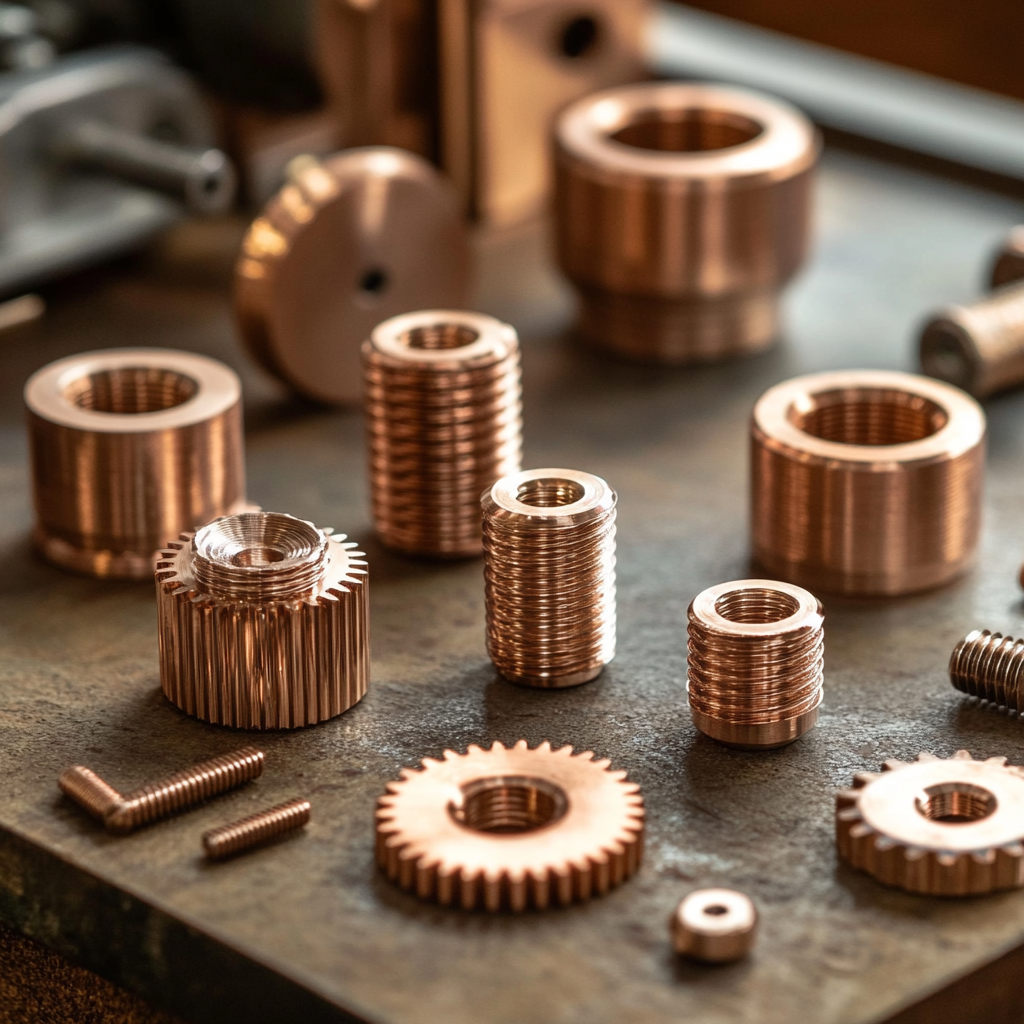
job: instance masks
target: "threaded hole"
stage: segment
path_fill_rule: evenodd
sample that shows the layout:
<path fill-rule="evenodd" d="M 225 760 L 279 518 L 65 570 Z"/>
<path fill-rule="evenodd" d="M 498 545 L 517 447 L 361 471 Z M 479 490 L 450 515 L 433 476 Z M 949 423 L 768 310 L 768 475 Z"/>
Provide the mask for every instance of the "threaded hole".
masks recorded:
<path fill-rule="evenodd" d="M 258 545 L 240 550 L 230 557 L 231 564 L 241 566 L 251 566 L 264 565 L 285 560 L 286 554 L 280 549 Z"/>
<path fill-rule="evenodd" d="M 720 904 L 713 904 L 703 908 L 703 913 L 707 915 L 716 916 L 724 915 L 728 913 L 728 908 Z"/>
<path fill-rule="evenodd" d="M 948 418 L 946 412 L 936 403 L 921 396 L 898 390 L 864 387 L 824 392 L 811 397 L 812 407 L 807 410 L 790 408 L 789 419 L 799 429 L 822 440 L 861 446 L 880 446 L 902 444 L 921 440 L 933 435 L 945 426 Z"/>
<path fill-rule="evenodd" d="M 559 36 L 558 47 L 562 55 L 570 59 L 577 59 L 585 56 L 593 52 L 600 41 L 601 35 L 601 26 L 597 19 L 590 15 L 580 15 L 569 20 L 564 26 Z"/>
<path fill-rule="evenodd" d="M 157 412 L 176 407 L 190 400 L 198 392 L 198 383 L 190 377 L 174 371 L 151 367 L 124 367 L 98 372 L 81 377 L 66 386 L 63 393 L 65 400 L 80 408 L 92 411 L 121 415 Z"/>
<path fill-rule="evenodd" d="M 520 484 L 517 491 L 517 500 L 525 504 L 537 507 L 556 507 L 569 505 L 581 500 L 585 494 L 585 488 L 575 481 L 556 478 L 542 478 L 526 481 Z"/>
<path fill-rule="evenodd" d="M 398 340 L 410 348 L 424 350 L 447 350 L 465 347 L 475 342 L 479 336 L 478 332 L 471 328 L 459 324 L 439 323 L 427 326 L 417 327 L 403 333 Z"/>
<path fill-rule="evenodd" d="M 496 834 L 518 834 L 531 832 L 550 824 L 564 815 L 568 805 L 566 794 L 561 788 L 545 780 L 528 777 L 496 777 L 474 781 L 462 787 L 462 807 L 452 807 L 451 812 L 457 821 L 475 831 Z"/>
<path fill-rule="evenodd" d="M 687 108 L 679 110 L 650 110 L 638 112 L 631 123 L 613 133 L 610 138 L 624 145 L 641 149 L 668 152 L 706 152 L 730 148 L 750 142 L 763 133 L 763 126 L 751 119 L 730 111 L 701 108 Z"/>
<path fill-rule="evenodd" d="M 961 782 L 949 782 L 928 787 L 916 798 L 915 805 L 919 813 L 930 820 L 951 824 L 969 823 L 981 820 L 993 814 L 997 806 L 996 797 L 990 791 L 978 786 Z"/>
<path fill-rule="evenodd" d="M 753 624 L 766 624 L 780 621 L 794 615 L 799 609 L 799 603 L 796 598 L 787 593 L 765 588 L 753 588 L 733 591 L 721 596 L 715 603 L 715 611 L 730 622 Z"/>

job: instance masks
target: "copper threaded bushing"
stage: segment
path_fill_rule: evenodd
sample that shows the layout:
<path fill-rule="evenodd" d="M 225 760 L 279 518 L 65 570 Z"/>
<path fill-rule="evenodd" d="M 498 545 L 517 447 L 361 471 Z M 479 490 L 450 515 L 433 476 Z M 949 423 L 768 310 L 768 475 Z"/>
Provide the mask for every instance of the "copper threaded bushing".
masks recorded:
<path fill-rule="evenodd" d="M 355 544 L 286 514 L 251 512 L 217 519 L 192 536 L 186 535 L 158 555 L 156 568 L 161 680 L 164 696 L 187 713 L 218 724 L 242 728 L 292 728 L 317 723 L 345 712 L 365 695 L 369 674 L 367 563 Z"/>
<path fill-rule="evenodd" d="M 202 845 L 207 858 L 213 860 L 226 859 L 286 833 L 302 827 L 309 822 L 311 815 L 310 801 L 303 799 L 294 799 L 254 814 L 235 822 L 205 832 L 202 837 Z"/>
<path fill-rule="evenodd" d="M 122 804 L 122 794 L 108 784 L 94 772 L 83 766 L 75 766 L 64 771 L 58 779 L 58 786 L 61 791 L 91 815 L 102 822 Z"/>
<path fill-rule="evenodd" d="M 751 530 L 754 561 L 770 575 L 819 592 L 858 595 L 896 595 L 920 591 L 946 583 L 967 570 L 974 560 L 980 530 L 986 417 L 977 402 L 958 389 L 932 379 L 892 371 L 849 370 L 798 377 L 769 389 L 756 403 L 751 422 Z"/>
<path fill-rule="evenodd" d="M 985 630 L 970 633 L 955 646 L 949 662 L 949 677 L 954 688 L 970 695 L 1017 712 L 1024 712 L 1024 641 Z"/>
<path fill-rule="evenodd" d="M 709 963 L 723 963 L 735 961 L 748 954 L 754 943 L 758 918 L 754 904 L 746 895 L 735 890 L 717 888 L 694 891 L 685 897 L 678 905 L 670 920 L 670 930 L 675 952 L 699 961 Z"/>
<path fill-rule="evenodd" d="M 1024 224 L 1012 229 L 997 253 L 990 274 L 990 284 L 992 288 L 998 288 L 1010 283 L 1024 280 Z"/>
<path fill-rule="evenodd" d="M 375 527 L 383 544 L 406 554 L 442 557 L 476 556 L 482 551 L 480 493 L 501 477 L 519 470 L 521 459 L 521 397 L 518 337 L 512 327 L 486 315 L 449 310 L 431 310 L 397 316 L 377 326 L 363 348 L 371 494 Z"/>
<path fill-rule="evenodd" d="M 616 628 L 615 579 L 615 493 L 602 478 L 578 471 L 554 468 L 519 472 L 500 479 L 482 496 L 488 653 L 500 674 L 513 682 L 536 687 L 568 687 L 595 679 L 614 655 Z"/>
<path fill-rule="evenodd" d="M 548 741 L 532 749 L 522 739 L 509 749 L 496 741 L 488 751 L 472 744 L 464 755 L 446 749 L 441 760 L 426 757 L 418 770 L 404 769 L 378 802 L 376 860 L 390 879 L 422 899 L 467 909 L 523 911 L 528 906 L 542 909 L 592 898 L 623 882 L 638 869 L 642 853 L 644 810 L 639 786 L 590 751 L 575 754 L 569 745 L 553 751 Z"/>
<path fill-rule="evenodd" d="M 580 295 L 579 331 L 594 343 L 632 358 L 664 363 L 685 363 L 761 351 L 779 336 L 779 293 L 804 261 L 809 247 L 813 173 L 821 147 L 818 134 L 806 117 L 782 101 L 742 90 L 712 85 L 662 82 L 627 86 L 595 93 L 566 107 L 555 123 L 555 236 L 558 261 Z"/>
<path fill-rule="evenodd" d="M 725 745 L 743 748 L 775 748 L 791 743 L 814 726 L 822 697 L 824 644 L 823 608 L 814 596 L 798 586 L 770 580 L 750 579 L 716 585 L 700 593 L 688 608 L 688 696 L 694 724 L 702 732 Z"/>
<path fill-rule="evenodd" d="M 140 348 L 89 352 L 59 360 L 37 371 L 24 386 L 36 519 L 34 539 L 39 552 L 52 563 L 95 576 L 144 579 L 152 572 L 152 555 L 166 539 L 245 505 L 240 380 L 232 370 L 211 358 L 178 351 Z"/>

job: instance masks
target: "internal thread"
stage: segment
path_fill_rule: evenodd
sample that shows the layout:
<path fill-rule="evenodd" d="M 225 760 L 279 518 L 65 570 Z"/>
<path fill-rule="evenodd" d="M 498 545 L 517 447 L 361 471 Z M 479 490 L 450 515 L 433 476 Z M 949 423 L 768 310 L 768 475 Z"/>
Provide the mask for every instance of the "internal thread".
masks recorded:
<path fill-rule="evenodd" d="M 558 507 L 573 504 L 584 497 L 585 491 L 582 485 L 575 481 L 553 478 L 539 478 L 523 482 L 517 490 L 517 499 L 522 503 L 537 507 Z"/>
<path fill-rule="evenodd" d="M 528 778 L 495 778 L 479 780 L 463 788 L 463 803 L 454 816 L 465 826 L 476 831 L 497 834 L 518 834 L 530 832 L 549 824 L 563 815 L 567 805 L 567 798 L 562 790 L 543 780 Z"/>
<path fill-rule="evenodd" d="M 767 624 L 783 620 L 795 614 L 799 609 L 799 602 L 789 593 L 762 588 L 739 589 L 725 594 L 716 601 L 715 610 L 724 618 L 735 623 Z"/>
<path fill-rule="evenodd" d="M 949 672 L 952 685 L 960 691 L 1018 712 L 1024 711 L 1024 641 L 985 630 L 970 633 L 955 646 L 950 659 Z"/>
<path fill-rule="evenodd" d="M 750 142 L 763 133 L 763 126 L 754 120 L 728 110 L 690 108 L 679 110 L 652 110 L 639 112 L 631 123 L 612 134 L 611 138 L 624 145 L 647 150 L 684 153 L 713 151 L 729 148 Z"/>
<path fill-rule="evenodd" d="M 414 328 L 402 334 L 400 340 L 410 348 L 421 350 L 449 350 L 469 346 L 479 338 L 479 332 L 462 324 L 450 323 L 438 323 Z"/>
<path fill-rule="evenodd" d="M 939 405 L 924 397 L 897 390 L 868 388 L 853 388 L 812 395 L 813 407 L 809 410 L 790 410 L 790 419 L 799 429 L 822 440 L 861 446 L 880 446 L 902 444 L 922 440 L 934 434 L 944 426 L 949 417 Z"/>
<path fill-rule="evenodd" d="M 206 857 L 214 861 L 227 858 L 266 842 L 278 836 L 302 827 L 311 819 L 311 803 L 304 799 L 294 799 L 234 822 L 206 832 L 202 837 L 202 843 Z"/>
<path fill-rule="evenodd" d="M 261 775 L 265 759 L 264 752 L 251 748 L 244 748 L 236 752 L 211 759 L 159 781 L 139 788 L 123 796 L 121 804 L 106 815 L 105 822 L 108 829 L 117 832 L 128 832 L 159 819 L 174 814 L 216 795 L 235 788 Z"/>
<path fill-rule="evenodd" d="M 91 815 L 102 821 L 122 803 L 122 795 L 91 770 L 82 766 L 76 766 L 66 770 L 58 779 L 58 785 L 61 791 Z"/>
<path fill-rule="evenodd" d="M 93 373 L 71 382 L 64 390 L 65 399 L 79 408 L 98 412 L 123 415 L 157 412 L 176 407 L 191 399 L 199 391 L 197 382 L 184 374 L 154 367 L 123 367 Z"/>
<path fill-rule="evenodd" d="M 964 782 L 950 782 L 926 788 L 916 802 L 917 811 L 928 819 L 951 824 L 968 823 L 984 819 L 995 812 L 997 805 L 996 796 L 984 788 Z"/>

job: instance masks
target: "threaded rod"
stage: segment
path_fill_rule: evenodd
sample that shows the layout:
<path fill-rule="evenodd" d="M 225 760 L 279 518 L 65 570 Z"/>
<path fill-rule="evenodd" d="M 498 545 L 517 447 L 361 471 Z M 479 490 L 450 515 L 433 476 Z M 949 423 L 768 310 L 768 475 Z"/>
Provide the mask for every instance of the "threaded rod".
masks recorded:
<path fill-rule="evenodd" d="M 311 805 L 307 799 L 294 799 L 224 826 L 205 832 L 201 839 L 206 857 L 212 860 L 224 859 L 268 841 L 276 836 L 301 828 L 311 819 Z"/>
<path fill-rule="evenodd" d="M 59 789 L 92 816 L 102 821 L 110 814 L 116 811 L 122 805 L 122 795 L 91 770 L 83 766 L 74 766 L 62 773 L 58 780 Z"/>
<path fill-rule="evenodd" d="M 1024 641 L 985 630 L 974 630 L 956 645 L 950 659 L 949 672 L 952 685 L 960 691 L 1018 712 L 1024 710 Z"/>

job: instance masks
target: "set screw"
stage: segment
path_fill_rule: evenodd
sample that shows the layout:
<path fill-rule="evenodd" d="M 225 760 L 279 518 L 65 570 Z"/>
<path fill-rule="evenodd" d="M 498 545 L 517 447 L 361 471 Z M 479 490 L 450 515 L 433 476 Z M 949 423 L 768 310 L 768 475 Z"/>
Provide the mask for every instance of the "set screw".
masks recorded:
<path fill-rule="evenodd" d="M 960 691 L 1018 712 L 1024 710 L 1024 641 L 985 630 L 974 630 L 955 646 L 949 664 L 949 674 L 952 685 Z"/>
<path fill-rule="evenodd" d="M 206 857 L 211 860 L 219 860 L 227 858 L 266 842 L 275 837 L 302 827 L 311 819 L 311 803 L 304 799 L 294 799 L 262 811 L 232 823 L 206 832 L 202 837 L 202 844 Z"/>

